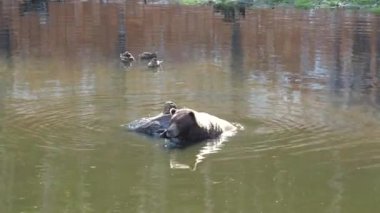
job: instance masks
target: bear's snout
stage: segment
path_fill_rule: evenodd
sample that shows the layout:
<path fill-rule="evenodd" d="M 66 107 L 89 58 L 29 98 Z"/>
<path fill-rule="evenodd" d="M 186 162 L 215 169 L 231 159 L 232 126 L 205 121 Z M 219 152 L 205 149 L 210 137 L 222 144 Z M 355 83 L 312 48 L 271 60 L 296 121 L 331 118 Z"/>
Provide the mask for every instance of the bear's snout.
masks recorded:
<path fill-rule="evenodd" d="M 176 124 L 171 124 L 165 132 L 165 136 L 168 138 L 174 138 L 178 137 L 179 133 L 179 130 Z"/>

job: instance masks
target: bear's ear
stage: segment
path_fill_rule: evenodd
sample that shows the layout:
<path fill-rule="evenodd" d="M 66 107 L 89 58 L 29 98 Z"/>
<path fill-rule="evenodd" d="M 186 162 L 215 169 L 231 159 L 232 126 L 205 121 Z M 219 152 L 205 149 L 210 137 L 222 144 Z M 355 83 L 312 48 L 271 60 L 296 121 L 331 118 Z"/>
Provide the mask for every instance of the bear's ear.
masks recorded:
<path fill-rule="evenodd" d="M 196 119 L 195 115 L 193 111 L 191 111 L 188 113 L 193 120 L 196 121 Z"/>
<path fill-rule="evenodd" d="M 170 115 L 174 115 L 176 111 L 176 108 L 171 108 L 170 111 Z"/>

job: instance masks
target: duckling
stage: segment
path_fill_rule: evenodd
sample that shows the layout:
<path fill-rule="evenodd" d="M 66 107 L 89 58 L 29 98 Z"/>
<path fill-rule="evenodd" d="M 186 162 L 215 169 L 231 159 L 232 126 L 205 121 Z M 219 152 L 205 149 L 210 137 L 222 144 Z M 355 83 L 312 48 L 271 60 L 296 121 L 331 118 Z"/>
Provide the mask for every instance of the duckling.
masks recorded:
<path fill-rule="evenodd" d="M 150 60 L 154 58 L 157 58 L 157 53 L 153 52 L 155 53 L 151 52 L 144 52 L 140 54 L 139 57 L 141 60 Z"/>
<path fill-rule="evenodd" d="M 148 67 L 151 68 L 155 68 L 160 67 L 160 65 L 164 62 L 161 60 L 156 59 L 158 58 L 154 58 L 148 63 Z"/>
<path fill-rule="evenodd" d="M 127 51 L 123 52 L 125 53 L 120 53 L 120 58 L 122 62 L 126 63 L 130 63 L 135 60 L 135 59 L 131 53 Z"/>
<path fill-rule="evenodd" d="M 170 114 L 170 111 L 172 108 L 177 109 L 177 105 L 173 102 L 171 101 L 167 101 L 164 103 L 164 107 L 162 113 L 163 114 Z"/>
<path fill-rule="evenodd" d="M 126 127 L 130 130 L 149 135 L 155 137 L 161 137 L 162 134 L 169 126 L 171 118 L 170 110 L 173 109 L 177 109 L 177 105 L 173 102 L 171 101 L 167 101 L 164 105 L 163 111 L 159 114 L 153 117 L 145 117 L 131 122 L 122 126 Z"/>

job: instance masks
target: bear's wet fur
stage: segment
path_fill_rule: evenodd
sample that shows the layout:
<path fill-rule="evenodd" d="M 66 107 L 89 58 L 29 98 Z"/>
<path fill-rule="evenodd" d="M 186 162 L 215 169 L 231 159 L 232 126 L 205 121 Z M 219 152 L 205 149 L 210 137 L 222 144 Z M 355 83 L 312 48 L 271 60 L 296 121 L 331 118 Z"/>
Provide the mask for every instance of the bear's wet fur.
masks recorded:
<path fill-rule="evenodd" d="M 169 126 L 165 132 L 163 133 L 163 137 L 170 139 L 171 141 L 180 145 L 185 146 L 208 139 L 214 139 L 219 137 L 223 133 L 229 131 L 233 132 L 237 129 L 234 125 L 227 121 L 217 117 L 204 112 L 198 112 L 194 110 L 186 108 L 180 109 L 174 109 L 174 108 L 170 110 L 171 118 Z"/>
<path fill-rule="evenodd" d="M 164 107 L 162 113 L 158 114 L 157 116 L 151 117 L 143 118 L 130 122 L 127 126 L 128 129 L 136 132 L 155 137 L 159 137 L 169 126 L 171 118 L 170 110 L 172 109 L 176 109 L 177 107 L 175 103 L 171 101 L 167 101 L 166 103 L 165 101 Z"/>

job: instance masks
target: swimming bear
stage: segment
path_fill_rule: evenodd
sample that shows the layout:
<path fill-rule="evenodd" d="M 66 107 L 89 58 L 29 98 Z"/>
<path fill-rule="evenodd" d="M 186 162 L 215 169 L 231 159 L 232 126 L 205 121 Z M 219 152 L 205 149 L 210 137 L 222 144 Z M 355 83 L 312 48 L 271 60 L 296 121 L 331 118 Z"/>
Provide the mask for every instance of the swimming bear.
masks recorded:
<path fill-rule="evenodd" d="M 221 119 L 217 117 L 204 112 L 198 112 L 194 110 L 186 108 L 181 109 L 172 108 L 170 111 L 171 118 L 170 123 L 166 130 L 162 133 L 162 137 L 170 139 L 173 142 L 178 144 L 182 146 L 186 146 L 192 143 L 202 141 L 208 139 L 212 139 L 217 138 L 226 132 L 235 133 L 237 129 L 233 124 L 225 120 Z"/>

